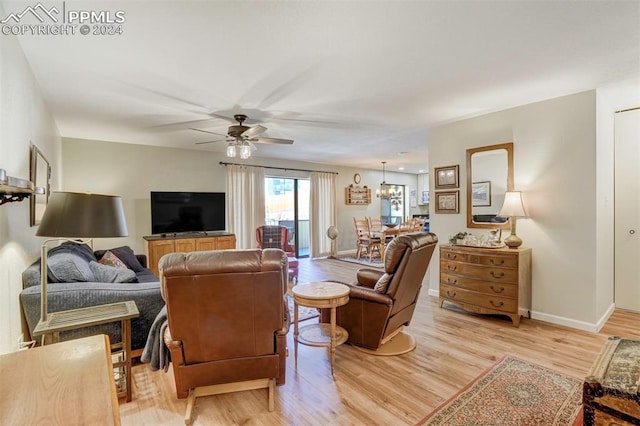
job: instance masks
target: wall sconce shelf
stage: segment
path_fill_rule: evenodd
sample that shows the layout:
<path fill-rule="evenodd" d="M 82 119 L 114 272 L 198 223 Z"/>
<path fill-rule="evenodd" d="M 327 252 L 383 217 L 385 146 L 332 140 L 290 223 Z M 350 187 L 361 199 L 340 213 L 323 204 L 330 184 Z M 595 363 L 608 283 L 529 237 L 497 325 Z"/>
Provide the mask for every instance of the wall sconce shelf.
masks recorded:
<path fill-rule="evenodd" d="M 35 193 L 39 194 L 44 192 L 44 188 L 34 186 L 33 182 L 28 180 L 14 177 L 7 175 L 5 169 L 0 169 L 0 205 L 10 202 L 21 201 Z"/>

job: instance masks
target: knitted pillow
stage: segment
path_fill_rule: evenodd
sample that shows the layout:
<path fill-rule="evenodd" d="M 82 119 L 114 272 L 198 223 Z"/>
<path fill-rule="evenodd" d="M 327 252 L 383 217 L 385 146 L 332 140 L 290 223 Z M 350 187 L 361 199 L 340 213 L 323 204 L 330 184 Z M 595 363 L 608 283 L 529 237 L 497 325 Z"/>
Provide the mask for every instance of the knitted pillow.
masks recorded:
<path fill-rule="evenodd" d="M 117 267 L 101 264 L 97 262 L 90 262 L 89 266 L 95 277 L 96 282 L 113 283 L 124 283 L 137 282 L 135 272 L 125 267 Z"/>

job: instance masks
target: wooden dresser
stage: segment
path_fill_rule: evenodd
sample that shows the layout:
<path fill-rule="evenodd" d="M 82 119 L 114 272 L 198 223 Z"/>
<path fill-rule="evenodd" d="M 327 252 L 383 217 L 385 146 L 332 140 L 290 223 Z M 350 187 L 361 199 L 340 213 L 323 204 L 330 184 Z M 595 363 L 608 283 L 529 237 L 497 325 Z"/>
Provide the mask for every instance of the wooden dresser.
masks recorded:
<path fill-rule="evenodd" d="M 450 245 L 440 245 L 440 279 L 439 292 L 440 306 L 442 307 L 445 301 L 455 304 L 468 311 L 484 314 L 502 314 L 510 317 L 515 327 L 519 326 L 521 315 L 530 315 L 531 303 L 531 248 L 505 249 L 492 249 Z"/>
<path fill-rule="evenodd" d="M 189 235 L 147 236 L 143 237 L 146 242 L 146 253 L 149 259 L 148 265 L 150 270 L 157 276 L 159 276 L 158 263 L 162 256 L 169 253 L 180 252 L 187 252 L 213 250 L 236 249 L 236 239 L 234 234 L 216 232 L 205 235 Z"/>

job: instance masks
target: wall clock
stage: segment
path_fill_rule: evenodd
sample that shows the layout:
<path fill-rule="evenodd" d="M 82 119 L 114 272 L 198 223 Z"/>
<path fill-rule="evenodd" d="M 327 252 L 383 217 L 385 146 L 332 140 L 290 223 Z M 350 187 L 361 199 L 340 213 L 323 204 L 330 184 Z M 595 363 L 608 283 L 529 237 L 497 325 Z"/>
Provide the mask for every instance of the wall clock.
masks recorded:
<path fill-rule="evenodd" d="M 356 184 L 360 184 L 361 180 L 361 177 L 359 173 L 355 173 L 353 177 L 354 183 Z"/>

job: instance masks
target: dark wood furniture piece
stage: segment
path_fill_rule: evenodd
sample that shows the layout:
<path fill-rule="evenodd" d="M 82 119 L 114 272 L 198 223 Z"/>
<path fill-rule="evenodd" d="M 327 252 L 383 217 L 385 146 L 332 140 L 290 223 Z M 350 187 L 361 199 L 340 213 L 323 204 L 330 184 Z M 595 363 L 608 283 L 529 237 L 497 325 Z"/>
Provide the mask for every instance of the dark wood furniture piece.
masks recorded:
<path fill-rule="evenodd" d="M 11 353 L 0 356 L 0 402 L 0 425 L 34 425 L 39 424 L 62 425 L 120 425 L 119 409 L 113 377 L 108 337 L 104 334 L 83 338 Z"/>
<path fill-rule="evenodd" d="M 589 372 L 583 383 L 583 410 L 585 426 L 599 425 L 640 425 L 640 341 L 623 339 L 619 337 L 610 337 Z"/>
<path fill-rule="evenodd" d="M 155 235 L 142 237 L 146 240 L 146 251 L 149 261 L 149 269 L 157 276 L 159 276 L 158 267 L 158 262 L 163 255 L 176 252 L 188 252 L 214 250 L 236 249 L 236 238 L 234 234 L 223 232 L 210 232 L 205 235 L 178 235 L 168 234 L 164 236 Z"/>
<path fill-rule="evenodd" d="M 502 314 L 510 317 L 514 326 L 519 327 L 521 314 L 530 316 L 531 302 L 531 248 L 510 249 L 506 248 L 495 249 L 450 245 L 440 245 L 440 280 L 439 291 L 440 307 L 446 302 L 453 303 L 468 311 L 483 314 Z"/>
<path fill-rule="evenodd" d="M 110 345 L 111 354 L 119 361 L 112 363 L 118 377 L 118 397 L 126 397 L 126 401 L 130 402 L 132 398 L 131 347 L 131 319 L 139 317 L 139 312 L 134 300 L 103 305 L 99 305 L 76 309 L 49 313 L 46 321 L 38 323 L 34 331 L 34 336 L 43 336 L 43 344 L 52 343 L 58 343 L 60 332 L 120 321 L 122 341 Z"/>

